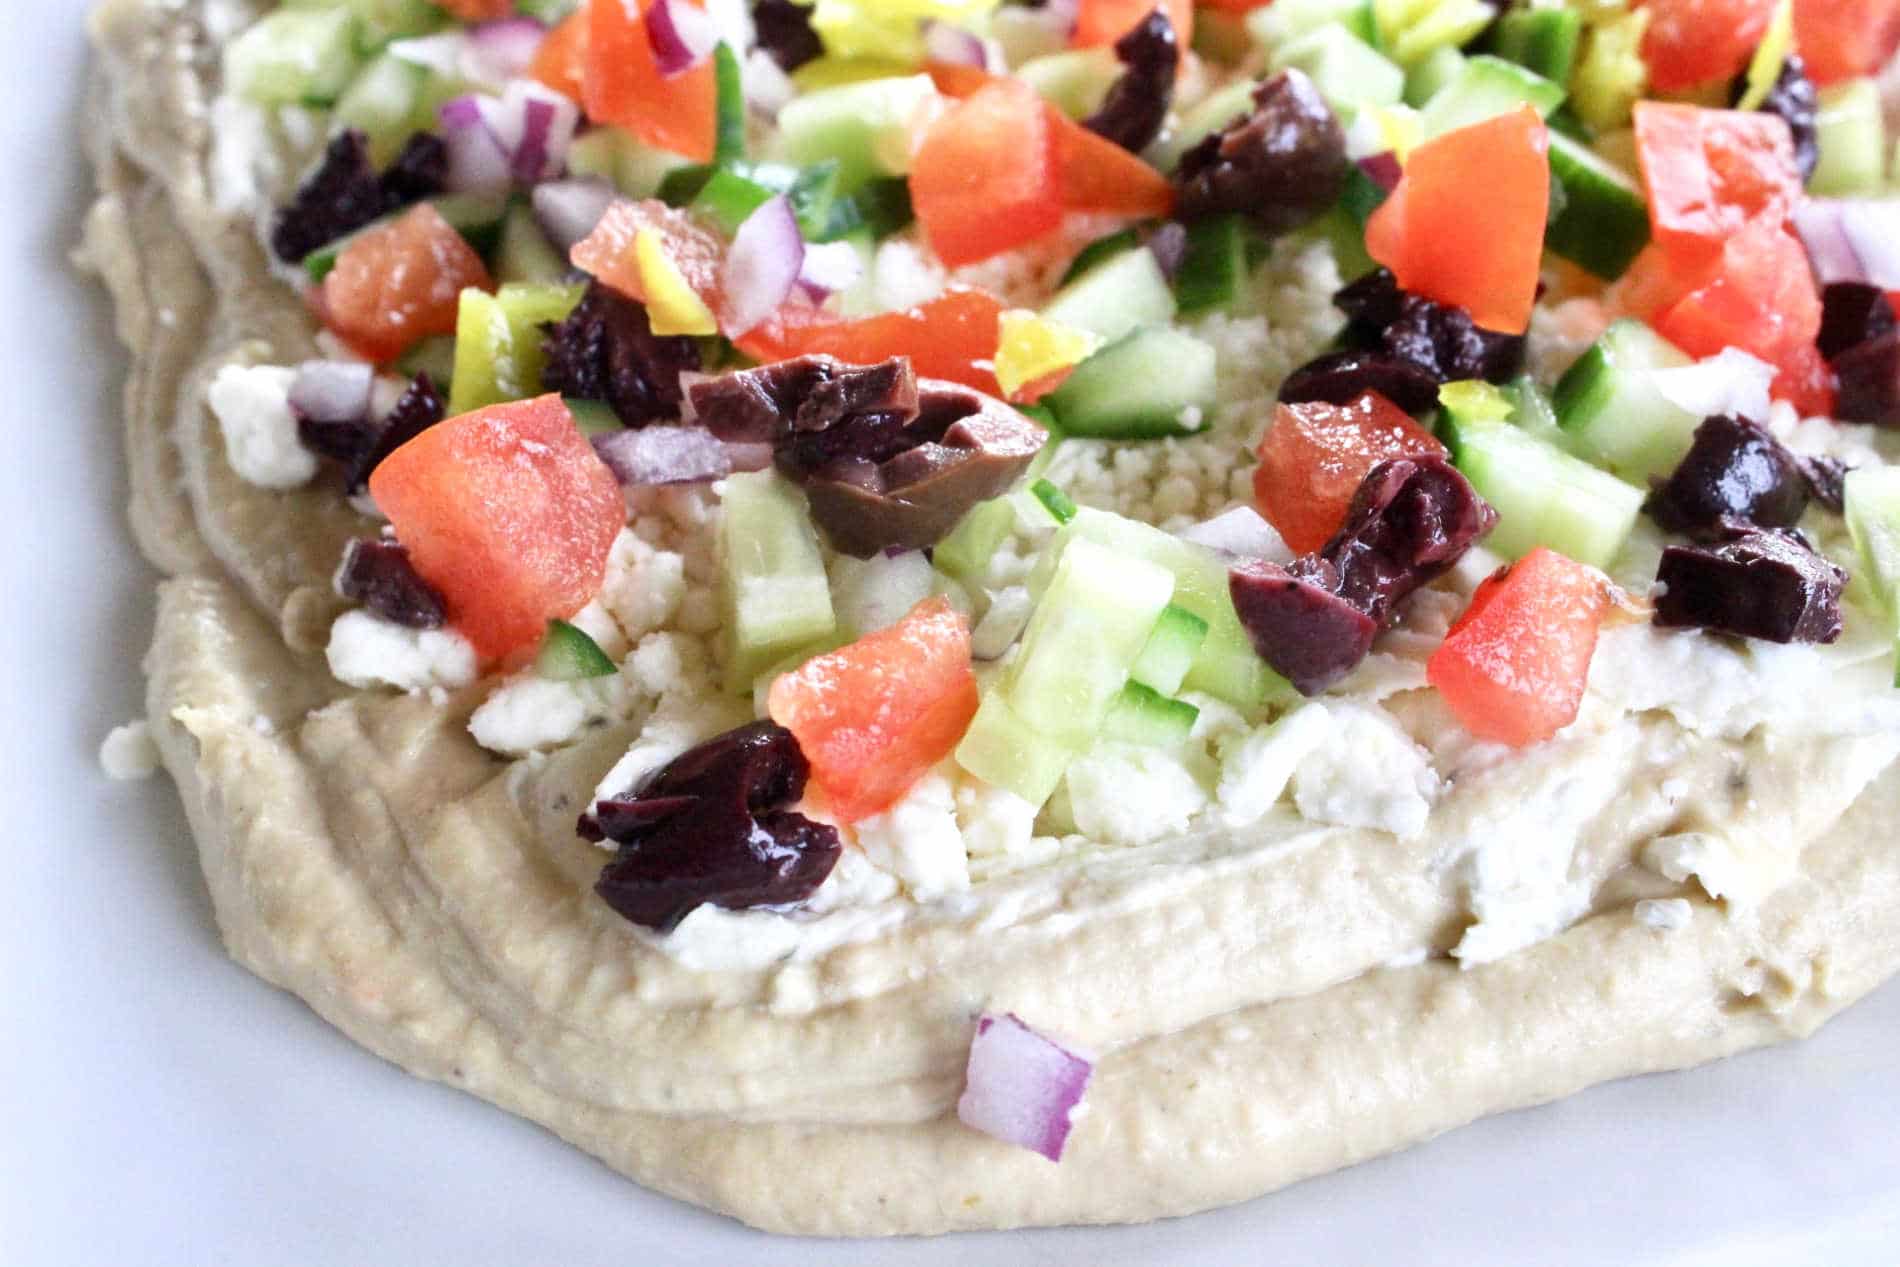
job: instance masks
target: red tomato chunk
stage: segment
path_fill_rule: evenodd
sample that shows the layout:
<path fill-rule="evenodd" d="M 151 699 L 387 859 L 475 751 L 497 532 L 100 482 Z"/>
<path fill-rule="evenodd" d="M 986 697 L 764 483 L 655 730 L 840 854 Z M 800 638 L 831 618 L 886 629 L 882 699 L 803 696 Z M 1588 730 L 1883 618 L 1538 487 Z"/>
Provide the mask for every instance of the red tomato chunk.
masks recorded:
<path fill-rule="evenodd" d="M 1031 86 L 1016 80 L 997 80 L 952 107 L 927 129 L 914 154 L 909 181 L 915 215 L 933 249 L 950 268 L 976 262 L 1033 240 L 1058 226 L 1063 213 L 1053 136 L 1043 102 Z"/>
<path fill-rule="evenodd" d="M 1398 407 L 1375 392 L 1367 392 L 1342 407 L 1318 401 L 1279 406 L 1257 452 L 1260 460 L 1253 477 L 1258 507 L 1296 553 L 1319 551 L 1338 531 L 1363 477 L 1379 462 L 1398 457 L 1447 454 L 1445 446 Z"/>
<path fill-rule="evenodd" d="M 422 202 L 391 223 L 366 229 L 345 247 L 322 285 L 317 307 L 332 330 L 360 354 L 379 363 L 393 360 L 416 342 L 430 336 L 455 333 L 461 291 L 469 287 L 492 291 L 494 283 L 477 252 L 431 205 Z"/>

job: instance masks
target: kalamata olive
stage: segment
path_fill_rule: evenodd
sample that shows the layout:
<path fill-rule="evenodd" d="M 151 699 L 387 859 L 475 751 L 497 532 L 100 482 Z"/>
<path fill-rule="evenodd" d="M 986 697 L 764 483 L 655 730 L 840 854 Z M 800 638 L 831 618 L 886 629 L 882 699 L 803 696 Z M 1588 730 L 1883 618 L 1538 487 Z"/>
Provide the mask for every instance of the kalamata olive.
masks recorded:
<path fill-rule="evenodd" d="M 1302 226 L 1330 208 L 1340 197 L 1348 167 L 1343 129 L 1309 77 L 1297 69 L 1288 69 L 1262 83 L 1254 92 L 1254 110 L 1186 151 L 1176 174 L 1179 213 L 1188 218 L 1232 211 L 1249 216 L 1269 235 L 1278 235 Z"/>
<path fill-rule="evenodd" d="M 1824 287 L 1822 324 L 1815 343 L 1823 357 L 1831 361 L 1854 347 L 1892 332 L 1896 327 L 1895 313 L 1888 295 L 1877 286 L 1858 282 L 1833 282 Z"/>
<path fill-rule="evenodd" d="M 794 0 L 757 0 L 752 14 L 759 47 L 766 51 L 783 70 L 790 72 L 824 54 L 822 43 L 810 24 L 811 6 L 807 3 L 798 3 Z"/>
<path fill-rule="evenodd" d="M 614 841 L 619 848 L 597 880 L 596 891 L 614 910 L 633 922 L 665 933 L 699 905 L 710 904 L 730 909 L 796 903 L 809 897 L 829 875 L 843 849 L 836 829 L 785 809 L 803 795 L 810 767 L 790 730 L 763 720 L 723 734 L 685 753 L 628 794 L 600 802 L 577 826 L 584 839 Z"/>
<path fill-rule="evenodd" d="M 450 165 L 447 143 L 434 133 L 424 131 L 410 136 L 399 153 L 384 170 L 379 179 L 385 201 L 385 213 L 446 192 Z"/>
<path fill-rule="evenodd" d="M 1743 521 L 1768 528 L 1794 527 L 1810 501 L 1809 475 L 1798 458 L 1755 421 L 1723 415 L 1708 418 L 1697 428 L 1691 448 L 1671 475 L 1654 489 L 1644 508 L 1653 520 L 1667 531 L 1698 537 L 1721 530 L 1724 521 Z"/>
<path fill-rule="evenodd" d="M 298 418 L 299 440 L 310 450 L 339 462 L 344 467 L 347 492 L 353 495 L 365 490 L 370 474 L 389 454 L 443 419 L 445 412 L 444 400 L 427 372 L 417 374 L 385 419 L 352 419 L 339 422 Z"/>
<path fill-rule="evenodd" d="M 1837 399 L 1835 416 L 1841 420 L 1900 427 L 1900 330 L 1890 332 L 1858 344 L 1833 358 L 1830 363 L 1837 377 Z"/>
<path fill-rule="evenodd" d="M 1380 352 L 1348 349 L 1324 354 L 1289 375 L 1280 388 L 1279 401 L 1284 404 L 1316 401 L 1344 405 L 1369 390 L 1378 392 L 1409 413 L 1421 414 L 1437 406 L 1440 381 L 1436 376 L 1412 362 Z"/>
<path fill-rule="evenodd" d="M 1402 291 L 1389 270 L 1377 269 L 1338 291 L 1333 301 L 1349 319 L 1343 338 L 1350 347 L 1377 351 L 1412 364 L 1440 383 L 1476 379 L 1500 383 L 1513 379 L 1523 368 L 1526 344 L 1524 337 L 1488 331 L 1478 327 L 1464 310 Z"/>
<path fill-rule="evenodd" d="M 449 163 L 445 142 L 430 133 L 416 133 L 381 176 L 372 165 L 366 135 L 358 129 L 345 129 L 331 139 L 317 167 L 298 188 L 291 202 L 278 212 L 269 236 L 273 252 L 287 263 L 299 263 L 316 250 L 397 209 L 444 191 Z"/>
<path fill-rule="evenodd" d="M 1669 628 L 1693 627 L 1778 643 L 1835 641 L 1843 628 L 1839 600 L 1848 574 L 1818 554 L 1798 532 L 1757 528 L 1734 520 L 1725 526 L 1719 544 L 1666 547 L 1659 566 L 1654 624 Z"/>
<path fill-rule="evenodd" d="M 1117 40 L 1113 48 L 1124 69 L 1096 112 L 1082 122 L 1086 128 L 1132 152 L 1140 152 L 1158 136 L 1172 100 L 1179 55 L 1178 35 L 1164 9 L 1158 6 Z"/>
<path fill-rule="evenodd" d="M 335 588 L 342 597 L 362 603 L 366 610 L 409 629 L 437 629 L 446 622 L 446 606 L 442 596 L 416 573 L 406 548 L 392 540 L 356 539 L 348 543 L 335 578 Z"/>
<path fill-rule="evenodd" d="M 1332 566 L 1319 556 L 1303 556 L 1285 567 L 1262 559 L 1234 563 L 1229 572 L 1229 591 L 1237 613 L 1258 654 L 1305 696 L 1316 695 L 1344 677 L 1367 656 L 1378 629 L 1376 621 L 1337 594 L 1338 576 Z"/>
<path fill-rule="evenodd" d="M 1788 124 L 1793 141 L 1797 169 L 1803 184 L 1811 177 L 1818 163 L 1818 121 L 1819 107 L 1818 90 L 1806 71 L 1803 58 L 1792 52 L 1787 55 L 1776 81 L 1757 110 L 1780 117 Z M 1739 103 L 1747 88 L 1747 78 L 1744 74 L 1731 83 L 1730 105 Z"/>
<path fill-rule="evenodd" d="M 1827 509 L 1837 514 L 1844 512 L 1845 494 L 1844 481 L 1850 469 L 1842 459 L 1825 455 L 1800 455 L 1798 459 L 1807 478 L 1813 499 Z"/>
<path fill-rule="evenodd" d="M 578 306 L 564 320 L 544 327 L 545 362 L 541 383 L 544 390 L 606 403 L 624 424 L 635 427 L 678 416 L 682 401 L 680 374 L 700 369 L 700 350 L 694 339 L 677 336 L 664 337 L 653 334 L 644 305 L 592 281 Z"/>

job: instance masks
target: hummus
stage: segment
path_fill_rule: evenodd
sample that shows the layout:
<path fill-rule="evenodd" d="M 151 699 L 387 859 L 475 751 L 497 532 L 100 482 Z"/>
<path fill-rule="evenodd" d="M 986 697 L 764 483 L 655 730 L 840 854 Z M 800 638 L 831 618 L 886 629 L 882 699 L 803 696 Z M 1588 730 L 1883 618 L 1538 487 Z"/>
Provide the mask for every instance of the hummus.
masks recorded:
<path fill-rule="evenodd" d="M 799 911 L 699 909 L 665 937 L 628 925 L 590 891 L 606 855 L 574 835 L 581 810 L 752 711 L 709 687 L 707 569 L 690 545 L 717 507 L 710 494 L 670 494 L 615 547 L 630 584 L 587 613 L 624 679 L 586 698 L 526 693 L 530 681 L 475 681 L 453 653 L 405 648 L 400 693 L 338 668 L 332 569 L 367 522 L 335 489 L 242 478 L 208 390 L 228 365 L 288 365 L 315 353 L 310 319 L 261 251 L 243 181 L 295 179 L 298 128 L 226 123 L 215 93 L 215 33 L 231 29 L 228 4 L 103 0 L 91 20 L 100 59 L 87 128 L 100 189 L 81 255 L 111 289 L 134 365 L 125 400 L 134 534 L 165 575 L 148 669 L 151 732 L 185 801 L 224 940 L 234 957 L 385 1058 L 537 1121 L 646 1185 L 772 1230 L 844 1236 L 1149 1219 L 1239 1201 L 1501 1111 L 1637 1072 L 1680 1067 L 1810 1032 L 1900 967 L 1900 696 L 1890 691 L 1891 649 L 1872 614 L 1850 604 L 1840 644 L 1779 649 L 1627 625 L 1605 633 L 1581 718 L 1556 739 L 1520 753 L 1475 743 L 1422 685 L 1422 660 L 1485 570 L 1480 559 L 1419 599 L 1346 689 L 1259 725 L 1208 704 L 1183 750 L 1092 753 L 1040 817 L 946 769 L 859 832 L 830 881 Z M 1060 1164 L 970 1131 L 952 1113 L 978 1013 L 1013 1012 L 1102 1055 Z M 1063 456 L 1062 482 L 1078 500 L 1182 523 L 1230 505 L 1234 433 L 1131 450 L 1080 444 Z M 1235 325 L 1208 337 L 1235 350 L 1234 378 L 1307 355 L 1294 334 Z M 1006 550 L 993 567 L 998 590 L 1021 583 L 1028 563 Z M 1327 264 L 1282 251 L 1277 285 Z"/>

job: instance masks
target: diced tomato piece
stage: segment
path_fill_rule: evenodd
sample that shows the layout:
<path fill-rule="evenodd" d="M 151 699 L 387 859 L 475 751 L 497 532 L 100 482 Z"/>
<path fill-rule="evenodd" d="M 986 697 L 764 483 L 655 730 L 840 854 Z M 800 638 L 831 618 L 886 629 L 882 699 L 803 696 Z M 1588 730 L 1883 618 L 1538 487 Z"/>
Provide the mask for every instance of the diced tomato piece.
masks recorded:
<path fill-rule="evenodd" d="M 584 12 L 575 12 L 560 22 L 547 36 L 538 49 L 528 72 L 532 78 L 577 102 L 584 99 L 589 20 Z"/>
<path fill-rule="evenodd" d="M 1536 296 L 1549 198 L 1548 134 L 1536 110 L 1527 107 L 1444 134 L 1414 149 L 1394 193 L 1372 216 L 1367 229 L 1367 249 L 1374 259 L 1392 270 L 1401 288 L 1465 309 L 1479 327 L 1503 333 L 1524 333 Z"/>
<path fill-rule="evenodd" d="M 958 744 L 978 706 L 978 690 L 972 669 L 969 626 L 946 598 L 924 600 L 896 625 L 871 633 L 839 650 L 816 657 L 773 682 L 767 699 L 770 717 L 794 733 L 833 815 L 847 824 L 887 809 Z"/>
<path fill-rule="evenodd" d="M 1661 246 L 1652 242 L 1641 251 L 1625 273 L 1608 292 L 1607 301 L 1616 313 L 1632 316 L 1652 324 L 1658 314 L 1674 304 L 1704 281 L 1711 271 L 1707 266 L 1684 268 Z"/>
<path fill-rule="evenodd" d="M 1812 78 L 1824 86 L 1840 80 L 1879 74 L 1900 48 L 1900 0 L 1794 0 L 1794 25 L 1797 47 Z"/>
<path fill-rule="evenodd" d="M 1280 405 L 1258 449 L 1259 463 L 1254 472 L 1255 495 L 1260 509 L 1296 553 L 1319 550 L 1337 533 L 1363 477 L 1379 462 L 1399 457 L 1447 454 L 1445 446 L 1397 406 L 1376 392 L 1366 392 L 1344 406 L 1320 402 Z"/>
<path fill-rule="evenodd" d="M 418 573 L 443 594 L 451 622 L 487 661 L 533 646 L 551 619 L 570 616 L 599 593 L 611 545 L 625 522 L 625 504 L 614 477 L 597 456 L 557 394 L 480 409 L 436 424 L 386 458 L 370 478 L 370 492 L 405 546 Z"/>
<path fill-rule="evenodd" d="M 1194 0 L 1081 0 L 1072 43 L 1080 47 L 1112 45 L 1156 8 L 1161 8 L 1173 26 L 1183 58 L 1192 43 Z"/>
<path fill-rule="evenodd" d="M 420 203 L 392 222 L 363 231 L 344 248 L 322 285 L 319 306 L 332 330 L 360 354 L 379 363 L 392 360 L 422 338 L 455 332 L 460 292 L 469 287 L 492 291 L 494 283 L 481 259 L 467 241 L 429 203 Z"/>
<path fill-rule="evenodd" d="M 720 295 L 719 276 L 724 249 L 721 240 L 682 209 L 670 207 L 654 198 L 639 201 L 617 200 L 610 205 L 591 234 L 570 249 L 570 262 L 613 290 L 644 303 L 647 299 L 633 247 L 636 237 L 642 229 L 657 232 L 662 239 L 665 253 L 686 283 L 710 309 L 718 311 Z"/>
<path fill-rule="evenodd" d="M 509 16 L 514 12 L 515 0 L 433 0 L 434 4 L 464 22 L 473 22 L 493 20 Z"/>
<path fill-rule="evenodd" d="M 671 79 L 661 74 L 643 19 L 655 0 L 637 0 L 638 18 L 629 11 L 629 0 L 588 0 L 583 99 L 586 115 L 595 122 L 621 126 L 646 143 L 707 163 L 715 150 L 716 95 L 715 71 L 710 59 Z"/>
<path fill-rule="evenodd" d="M 915 215 L 935 253 L 950 267 L 976 262 L 1035 239 L 1059 225 L 1063 210 L 1055 163 L 1053 136 L 1042 100 L 1026 82 L 999 79 L 949 109 L 928 128 L 914 154 L 909 181 Z"/>
<path fill-rule="evenodd" d="M 918 376 L 950 380 L 993 395 L 1002 395 L 990 362 L 997 351 L 1003 304 L 988 292 L 955 286 L 937 298 L 907 310 L 883 313 L 853 320 L 839 320 L 784 311 L 736 340 L 737 347 L 758 361 L 770 362 L 807 354 L 827 354 L 853 364 L 874 364 L 894 356 L 908 356 Z"/>
<path fill-rule="evenodd" d="M 1061 204 L 1068 210 L 1141 217 L 1166 218 L 1174 208 L 1174 188 L 1171 182 L 1143 159 L 1082 126 L 1051 105 L 1045 109 L 1053 139 Z"/>
<path fill-rule="evenodd" d="M 1780 371 L 1769 389 L 1773 398 L 1787 401 L 1804 417 L 1832 417 L 1837 401 L 1837 376 L 1813 343 L 1791 348 L 1780 363 Z"/>
<path fill-rule="evenodd" d="M 1004 78 L 976 66 L 958 63 L 932 61 L 926 64 L 925 69 L 939 92 L 945 96 L 961 100 L 973 95 L 983 88 Z"/>
<path fill-rule="evenodd" d="M 1783 119 L 1767 113 L 1720 110 L 1657 102 L 1638 102 L 1634 111 L 1638 158 L 1647 193 L 1654 241 L 1681 264 L 1695 265 L 1720 253 L 1725 242 L 1748 222 L 1762 216 L 1784 220 L 1803 193 L 1789 130 Z"/>
<path fill-rule="evenodd" d="M 1482 739 L 1523 747 L 1548 738 L 1576 719 L 1603 620 L 1612 599 L 1600 573 L 1540 546 L 1499 576 L 1487 580 L 1427 664 L 1427 677 L 1466 728 Z"/>
<path fill-rule="evenodd" d="M 1644 6 L 1651 16 L 1640 48 L 1654 88 L 1669 93 L 1717 81 L 1726 82 L 1744 70 L 1768 26 L 1777 0 L 1647 0 Z"/>
<path fill-rule="evenodd" d="M 1822 303 L 1801 242 L 1776 219 L 1765 217 L 1749 222 L 1725 242 L 1716 269 L 1683 297 L 1655 315 L 1653 323 L 1658 332 L 1694 357 L 1712 356 L 1726 347 L 1737 347 L 1779 368 L 1806 366 L 1803 350 L 1811 347 L 1820 328 Z"/>

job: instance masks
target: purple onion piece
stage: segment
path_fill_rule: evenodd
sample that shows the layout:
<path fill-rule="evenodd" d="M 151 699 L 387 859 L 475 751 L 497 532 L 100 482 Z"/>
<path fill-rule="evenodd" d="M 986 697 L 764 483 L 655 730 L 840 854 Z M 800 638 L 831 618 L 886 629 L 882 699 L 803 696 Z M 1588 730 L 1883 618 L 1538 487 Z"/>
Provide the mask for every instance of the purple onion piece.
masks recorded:
<path fill-rule="evenodd" d="M 1172 284 L 1176 278 L 1185 260 L 1187 249 L 1187 228 L 1178 221 L 1169 221 L 1158 226 L 1147 238 L 1145 245 L 1165 278 Z"/>
<path fill-rule="evenodd" d="M 735 469 L 727 446 L 701 427 L 654 425 L 596 436 L 593 440 L 594 449 L 624 487 L 636 487 L 703 482 L 725 477 Z"/>
<path fill-rule="evenodd" d="M 738 228 L 722 268 L 725 334 L 740 336 L 760 324 L 783 304 L 797 282 L 804 263 L 806 247 L 788 198 L 779 194 L 758 207 Z"/>
<path fill-rule="evenodd" d="M 1030 1028 L 1013 1014 L 980 1016 L 969 1053 L 965 1087 L 957 1103 L 957 1115 L 964 1124 L 1004 1142 L 1035 1151 L 1052 1162 L 1060 1162 L 1071 1132 L 1073 1112 L 1085 1096 L 1094 1068 L 1093 1061 Z"/>
<path fill-rule="evenodd" d="M 299 419 L 322 424 L 358 423 L 367 420 L 374 381 L 374 368 L 365 362 L 312 360 L 300 366 L 289 393 L 289 404 Z"/>
<path fill-rule="evenodd" d="M 1395 152 L 1386 151 L 1359 159 L 1357 165 L 1361 172 L 1381 190 L 1389 194 L 1395 189 L 1403 173 L 1403 167 Z"/>
<path fill-rule="evenodd" d="M 511 158 L 511 172 L 516 183 L 531 185 L 545 175 L 549 167 L 551 154 L 550 141 L 556 118 L 556 108 L 551 102 L 529 98 L 522 103 L 521 140 Z"/>
<path fill-rule="evenodd" d="M 473 82 L 491 85 L 503 84 L 526 73 L 547 34 L 547 28 L 538 20 L 525 16 L 512 16 L 482 23 L 467 30 L 468 39 L 461 60 L 462 72 Z"/>
<path fill-rule="evenodd" d="M 464 95 L 445 103 L 438 112 L 448 151 L 448 187 L 455 192 L 496 192 L 508 189 L 513 183 L 510 155 L 488 118 L 484 102 L 493 100 Z"/>
<path fill-rule="evenodd" d="M 537 222 L 557 250 L 565 257 L 572 247 L 590 234 L 617 196 L 615 188 L 607 182 L 591 178 L 548 181 L 535 185 L 531 194 L 531 205 Z"/>
<path fill-rule="evenodd" d="M 413 567 L 406 548 L 393 541 L 377 539 L 356 539 L 349 542 L 335 577 L 335 589 L 341 597 L 358 602 L 377 616 L 411 629 L 437 629 L 446 622 L 446 606 L 441 594 L 423 580 Z"/>
<path fill-rule="evenodd" d="M 1868 283 L 1886 291 L 1900 290 L 1900 198 L 1873 200 L 1807 199 L 1797 204 L 1793 214 L 1796 228 L 1808 251 L 1811 265 L 1822 284 L 1845 281 Z"/>
<path fill-rule="evenodd" d="M 863 262 L 857 250 L 848 242 L 839 241 L 806 246 L 797 280 L 800 289 L 816 302 L 821 302 L 832 294 L 849 289 L 861 280 L 863 272 Z"/>
<path fill-rule="evenodd" d="M 709 14 L 684 0 L 658 0 L 645 13 L 645 26 L 662 78 L 678 77 L 711 56 L 719 41 L 719 30 Z"/>
<path fill-rule="evenodd" d="M 952 23 L 939 19 L 926 19 L 922 25 L 922 30 L 926 59 L 932 62 L 986 69 L 988 65 L 987 51 L 983 39 L 973 33 Z"/>
<path fill-rule="evenodd" d="M 1666 628 L 1699 628 L 1777 643 L 1836 641 L 1843 627 L 1839 601 L 1848 574 L 1818 554 L 1798 532 L 1761 529 L 1732 520 L 1718 545 L 1666 547 L 1658 569 L 1655 625 Z"/>

